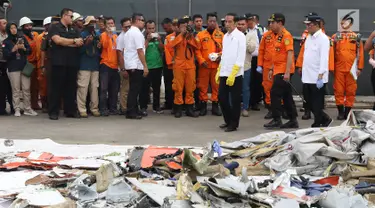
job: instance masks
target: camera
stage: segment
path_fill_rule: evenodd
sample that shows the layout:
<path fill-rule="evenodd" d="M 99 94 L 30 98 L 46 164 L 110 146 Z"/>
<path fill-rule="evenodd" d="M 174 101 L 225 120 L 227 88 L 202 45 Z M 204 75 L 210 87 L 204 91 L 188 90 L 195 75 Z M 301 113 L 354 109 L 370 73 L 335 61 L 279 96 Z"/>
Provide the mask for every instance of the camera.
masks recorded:
<path fill-rule="evenodd" d="M 194 31 L 193 27 L 189 25 L 187 25 L 186 30 L 188 33 L 193 33 Z"/>

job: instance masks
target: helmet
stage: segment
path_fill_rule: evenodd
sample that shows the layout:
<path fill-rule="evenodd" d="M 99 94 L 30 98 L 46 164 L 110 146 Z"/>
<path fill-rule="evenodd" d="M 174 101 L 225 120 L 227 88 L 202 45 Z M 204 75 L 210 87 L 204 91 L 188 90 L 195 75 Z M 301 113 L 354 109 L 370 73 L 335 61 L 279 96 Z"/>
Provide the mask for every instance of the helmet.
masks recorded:
<path fill-rule="evenodd" d="M 22 17 L 19 22 L 19 27 L 23 27 L 21 26 L 28 24 L 32 24 L 33 23 L 30 18 L 26 17 Z"/>
<path fill-rule="evenodd" d="M 83 18 L 79 13 L 75 12 L 73 12 L 73 15 L 72 20 L 75 21 L 79 20 L 83 20 Z"/>
<path fill-rule="evenodd" d="M 48 25 L 46 24 L 51 24 L 52 18 L 53 17 L 48 17 L 44 19 L 43 22 L 43 26 Z"/>

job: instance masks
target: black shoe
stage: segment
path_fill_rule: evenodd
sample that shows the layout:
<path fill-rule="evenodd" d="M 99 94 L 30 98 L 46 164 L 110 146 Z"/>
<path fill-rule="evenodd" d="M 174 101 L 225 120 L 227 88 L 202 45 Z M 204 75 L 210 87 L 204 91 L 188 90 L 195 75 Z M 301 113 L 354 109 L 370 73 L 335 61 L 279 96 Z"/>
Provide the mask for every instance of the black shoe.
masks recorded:
<path fill-rule="evenodd" d="M 350 107 L 345 107 L 345 118 L 346 120 L 348 116 L 351 111 L 352 108 Z"/>
<path fill-rule="evenodd" d="M 311 126 L 312 128 L 316 128 L 321 127 L 321 124 L 316 123 L 314 122 Z"/>
<path fill-rule="evenodd" d="M 154 107 L 153 112 L 159 114 L 163 114 L 164 112 L 160 107 L 159 108 L 155 108 Z"/>
<path fill-rule="evenodd" d="M 182 116 L 182 105 L 174 105 L 174 111 L 173 109 L 174 113 L 175 118 L 181 118 Z"/>
<path fill-rule="evenodd" d="M 106 117 L 110 116 L 109 115 L 109 111 L 108 110 L 104 110 L 100 112 L 101 116 Z"/>
<path fill-rule="evenodd" d="M 221 129 L 225 129 L 229 126 L 227 124 L 223 124 L 218 127 Z"/>
<path fill-rule="evenodd" d="M 212 115 L 221 116 L 222 116 L 221 108 L 220 107 L 218 102 L 213 102 L 212 105 Z"/>
<path fill-rule="evenodd" d="M 307 120 L 311 119 L 311 112 L 307 110 L 306 110 L 303 116 L 302 115 L 302 120 Z"/>
<path fill-rule="evenodd" d="M 293 128 L 299 128 L 299 124 L 298 124 L 297 120 L 291 120 L 286 123 L 280 126 L 280 128 L 284 129 Z"/>
<path fill-rule="evenodd" d="M 109 115 L 120 115 L 120 112 L 117 110 L 110 110 L 109 113 Z"/>
<path fill-rule="evenodd" d="M 80 115 L 77 113 L 68 113 L 64 116 L 67 118 L 80 118 Z"/>
<path fill-rule="evenodd" d="M 202 101 L 200 105 L 199 116 L 203 116 L 207 115 L 207 102 Z"/>
<path fill-rule="evenodd" d="M 340 106 L 337 106 L 338 112 L 338 114 L 337 119 L 340 120 L 345 120 L 345 115 L 344 106 L 342 105 L 338 105 Z"/>
<path fill-rule="evenodd" d="M 163 110 L 171 110 L 174 108 L 170 105 L 165 104 L 160 108 Z"/>
<path fill-rule="evenodd" d="M 140 115 L 126 115 L 126 119 L 131 119 L 138 120 L 142 119 L 142 116 Z"/>
<path fill-rule="evenodd" d="M 126 111 L 122 110 L 120 110 L 119 113 L 119 115 L 126 115 Z"/>
<path fill-rule="evenodd" d="M 290 120 L 290 118 L 285 110 L 284 112 L 283 110 L 282 114 L 282 118 L 286 120 Z"/>
<path fill-rule="evenodd" d="M 140 115 L 144 117 L 147 117 L 148 116 L 147 109 L 141 109 L 140 111 Z"/>
<path fill-rule="evenodd" d="M 266 120 L 271 119 L 273 118 L 272 111 L 268 111 L 268 112 L 264 118 L 264 119 L 268 119 Z"/>
<path fill-rule="evenodd" d="M 186 114 L 186 116 L 195 118 L 199 117 L 199 114 L 198 113 L 194 111 L 193 105 L 187 105 Z"/>
<path fill-rule="evenodd" d="M 328 127 L 332 124 L 333 120 L 332 118 L 327 118 L 326 120 L 325 118 L 325 122 L 324 120 L 322 124 L 321 123 L 322 127 Z"/>
<path fill-rule="evenodd" d="M 254 104 L 256 105 L 252 105 L 250 109 L 254 111 L 260 111 L 260 109 L 258 105 L 259 104 Z"/>
<path fill-rule="evenodd" d="M 52 120 L 58 120 L 59 119 L 58 115 L 52 114 L 53 115 L 49 115 L 49 119 Z"/>
<path fill-rule="evenodd" d="M 266 128 L 279 128 L 283 125 L 281 120 L 279 119 L 275 120 L 277 119 L 274 119 L 272 120 L 268 123 L 263 126 Z"/>
<path fill-rule="evenodd" d="M 304 108 L 300 108 L 300 112 L 305 112 L 305 109 Z"/>
<path fill-rule="evenodd" d="M 7 116 L 10 115 L 6 112 L 8 111 L 3 110 L 5 111 L 0 111 L 0 116 Z"/>
<path fill-rule="evenodd" d="M 232 132 L 237 130 L 237 128 L 231 127 L 228 126 L 225 130 L 225 132 Z"/>

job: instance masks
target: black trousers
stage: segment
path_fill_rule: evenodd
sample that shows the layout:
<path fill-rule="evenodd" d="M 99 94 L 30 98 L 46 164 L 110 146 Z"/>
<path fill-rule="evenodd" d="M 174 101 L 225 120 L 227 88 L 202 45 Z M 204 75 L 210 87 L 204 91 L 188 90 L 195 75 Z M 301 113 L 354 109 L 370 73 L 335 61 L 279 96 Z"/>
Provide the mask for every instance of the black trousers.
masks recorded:
<path fill-rule="evenodd" d="M 235 82 L 233 86 L 230 86 L 226 85 L 226 83 L 227 77 L 220 77 L 219 92 L 219 101 L 222 111 L 225 123 L 230 127 L 238 128 L 239 126 L 240 117 L 241 111 L 241 101 L 242 97 L 241 97 L 243 81 L 243 76 L 240 76 L 236 77 Z"/>
<path fill-rule="evenodd" d="M 148 102 L 149 96 L 149 92 L 150 86 L 152 86 L 153 92 L 153 108 L 154 110 L 160 108 L 160 92 L 161 80 L 163 68 L 158 68 L 156 69 L 150 69 L 149 72 L 148 76 L 143 78 L 142 88 L 141 93 L 139 98 L 140 108 L 143 109 L 147 109 Z"/>
<path fill-rule="evenodd" d="M 60 106 L 61 102 L 61 99 L 63 99 L 64 105 L 64 114 L 75 114 L 77 107 L 76 103 L 77 81 L 77 74 L 79 67 L 59 66 L 52 66 L 49 74 L 48 89 L 48 103 L 49 101 L 48 110 L 49 115 L 59 115 Z"/>
<path fill-rule="evenodd" d="M 274 81 L 271 90 L 271 105 L 273 118 L 278 120 L 281 116 L 281 112 L 285 109 L 286 112 L 288 116 L 292 119 L 296 119 L 297 115 L 297 112 L 295 103 L 293 99 L 291 83 L 287 82 L 283 80 L 283 74 L 278 74 L 274 76 Z M 281 104 L 282 99 L 284 103 L 284 109 L 283 108 Z"/>
<path fill-rule="evenodd" d="M 100 67 L 99 73 L 100 87 L 99 107 L 101 112 L 105 111 L 109 109 L 111 111 L 117 111 L 118 95 L 120 87 L 120 77 L 119 73 L 117 69 L 113 69 L 103 64 Z"/>
<path fill-rule="evenodd" d="M 308 100 L 310 100 L 308 90 L 308 84 L 303 84 L 302 92 L 303 94 L 303 98 L 304 98 L 306 102 L 303 102 L 303 107 L 305 111 L 311 111 L 311 107 L 308 104 Z"/>
<path fill-rule="evenodd" d="M 317 124 L 323 124 L 329 117 L 324 111 L 324 106 L 326 91 L 326 83 L 321 89 L 317 89 L 316 84 L 302 84 L 304 85 L 304 89 L 306 96 L 305 100 L 307 109 L 308 109 L 313 112 L 314 116 L 314 123 Z"/>
<path fill-rule="evenodd" d="M 250 106 L 252 106 L 258 104 L 262 99 L 264 92 L 264 90 L 262 84 L 263 79 L 263 75 L 259 73 L 256 71 L 257 67 L 257 58 L 259 57 L 252 57 L 251 65 L 250 86 Z"/>
<path fill-rule="evenodd" d="M 0 114 L 6 112 L 6 101 L 7 99 L 11 107 L 11 109 L 13 109 L 12 96 L 12 92 L 9 78 L 7 74 L 7 66 L 6 62 L 0 62 Z"/>
<path fill-rule="evenodd" d="M 169 108 L 172 108 L 173 106 L 174 96 L 174 92 L 172 88 L 173 74 L 173 70 L 167 68 L 169 67 L 165 66 L 164 65 L 163 72 L 164 81 L 165 91 L 165 106 Z"/>
<path fill-rule="evenodd" d="M 129 75 L 129 91 L 127 101 L 127 115 L 130 116 L 135 116 L 137 115 L 139 110 L 138 105 L 138 99 L 140 95 L 142 89 L 143 75 L 143 70 L 140 70 L 134 69 L 132 70 L 127 70 Z"/>

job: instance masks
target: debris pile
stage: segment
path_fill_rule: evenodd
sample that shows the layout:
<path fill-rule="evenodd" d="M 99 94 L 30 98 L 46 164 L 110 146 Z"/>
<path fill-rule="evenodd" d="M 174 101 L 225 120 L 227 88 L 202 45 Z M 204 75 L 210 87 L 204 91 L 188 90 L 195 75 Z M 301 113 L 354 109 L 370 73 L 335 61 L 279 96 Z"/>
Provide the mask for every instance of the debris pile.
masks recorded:
<path fill-rule="evenodd" d="M 159 207 L 163 208 L 250 207 L 293 207 L 358 208 L 375 207 L 375 111 L 352 111 L 350 117 L 340 126 L 325 128 L 316 128 L 302 129 L 289 133 L 278 131 L 261 134 L 255 137 L 229 143 L 214 141 L 203 148 L 192 147 L 122 146 L 96 145 L 61 145 L 49 140 L 0 140 L 0 207 L 20 208 L 27 207 L 76 208 Z"/>

